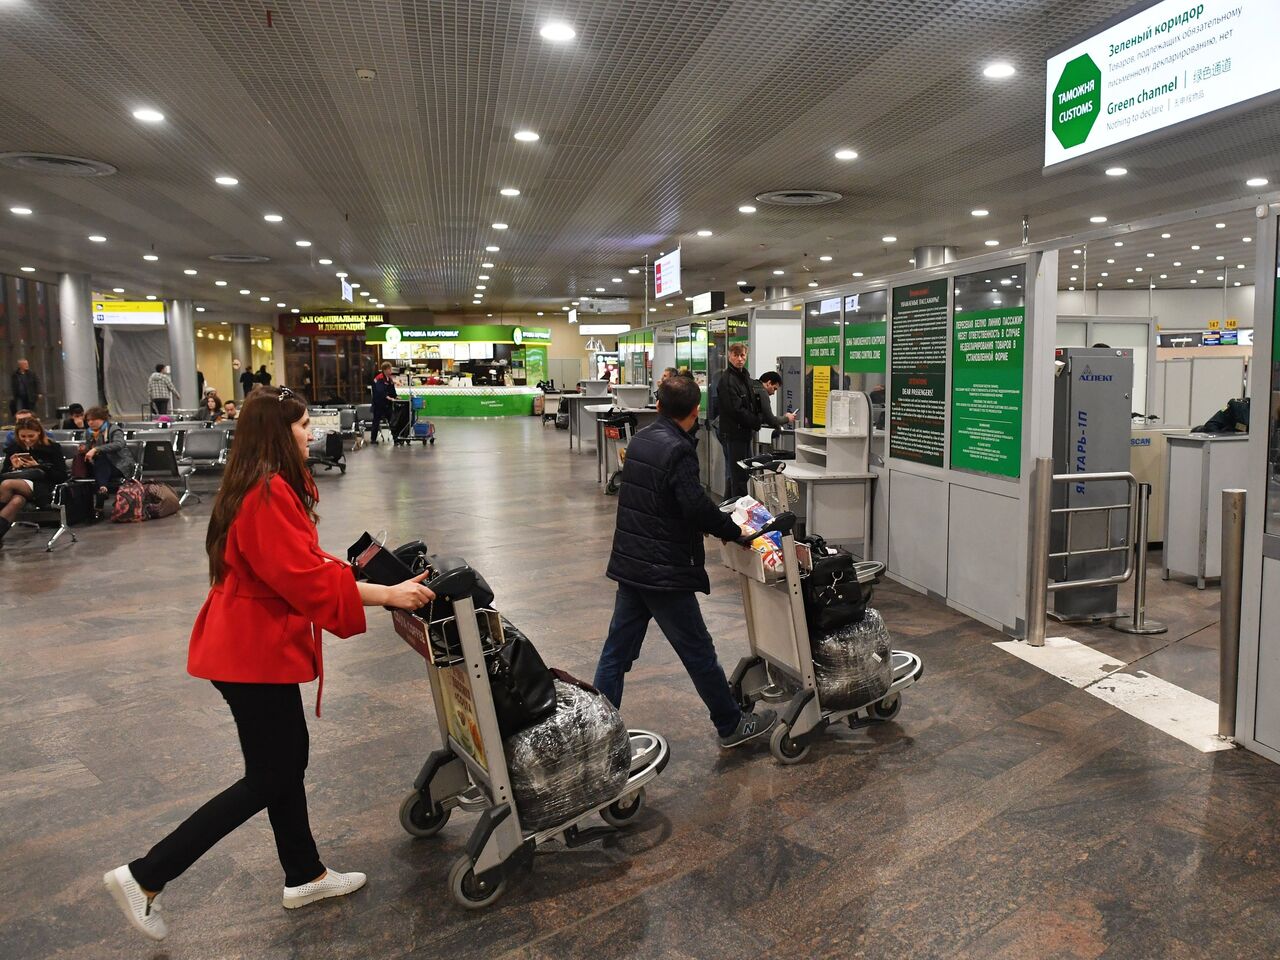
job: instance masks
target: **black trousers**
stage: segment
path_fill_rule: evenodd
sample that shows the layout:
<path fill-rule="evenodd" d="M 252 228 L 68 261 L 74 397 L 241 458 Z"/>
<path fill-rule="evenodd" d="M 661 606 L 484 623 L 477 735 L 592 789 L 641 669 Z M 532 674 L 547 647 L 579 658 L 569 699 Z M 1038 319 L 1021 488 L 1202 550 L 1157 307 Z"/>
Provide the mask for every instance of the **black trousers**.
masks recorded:
<path fill-rule="evenodd" d="M 152 398 L 150 403 L 152 415 L 168 415 L 170 400 L 167 398 Z"/>
<path fill-rule="evenodd" d="M 219 841 L 260 811 L 267 809 L 287 886 L 298 886 L 315 880 L 325 872 L 310 831 L 304 781 L 310 745 L 299 685 L 214 682 L 233 713 L 244 758 L 246 772 L 240 780 L 207 802 L 142 858 L 128 864 L 136 880 L 146 891 L 159 892 L 170 880 L 175 879 Z"/>
<path fill-rule="evenodd" d="M 741 498 L 747 494 L 747 471 L 738 465 L 738 461 L 751 456 L 751 438 L 731 439 L 721 436 L 720 441 L 725 457 L 725 498 Z"/>

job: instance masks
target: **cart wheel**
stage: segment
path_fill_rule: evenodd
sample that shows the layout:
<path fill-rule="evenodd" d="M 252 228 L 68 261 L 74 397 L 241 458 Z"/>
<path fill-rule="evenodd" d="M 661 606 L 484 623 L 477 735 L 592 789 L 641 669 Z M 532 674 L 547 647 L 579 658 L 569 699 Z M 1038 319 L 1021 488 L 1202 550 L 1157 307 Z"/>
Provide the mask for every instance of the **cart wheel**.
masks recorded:
<path fill-rule="evenodd" d="M 627 827 L 644 806 L 645 796 L 644 788 L 642 787 L 634 792 L 616 801 L 600 811 L 601 818 L 609 825 L 619 829 Z"/>
<path fill-rule="evenodd" d="M 434 836 L 446 825 L 452 811 L 436 805 L 433 810 L 428 808 L 421 793 L 415 790 L 407 795 L 402 803 L 399 814 L 401 824 L 410 835 L 420 838 Z"/>
<path fill-rule="evenodd" d="M 463 854 L 451 867 L 448 879 L 449 888 L 456 901 L 466 909 L 480 909 L 493 903 L 505 890 L 507 878 L 503 874 L 496 882 L 478 879 L 474 873 L 473 864 L 469 856 Z"/>
<path fill-rule="evenodd" d="M 871 718 L 878 721 L 888 721 L 896 717 L 900 710 L 901 704 L 901 697 L 896 693 L 891 696 L 871 705 L 869 711 Z"/>
<path fill-rule="evenodd" d="M 429 440 L 430 445 L 434 446 L 435 438 L 431 437 Z"/>
<path fill-rule="evenodd" d="M 778 762 L 785 765 L 790 765 L 800 762 L 808 754 L 810 746 L 792 739 L 789 735 L 789 728 L 780 722 L 770 736 L 770 751 Z"/>

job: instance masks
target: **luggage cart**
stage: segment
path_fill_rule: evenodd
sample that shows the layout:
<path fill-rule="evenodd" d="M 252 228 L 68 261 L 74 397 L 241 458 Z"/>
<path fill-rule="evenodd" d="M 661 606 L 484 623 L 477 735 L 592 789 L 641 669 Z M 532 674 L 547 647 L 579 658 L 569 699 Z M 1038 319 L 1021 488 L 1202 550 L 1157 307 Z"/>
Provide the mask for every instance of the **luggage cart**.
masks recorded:
<path fill-rule="evenodd" d="M 604 492 L 608 495 L 615 495 L 620 488 L 622 471 L 625 461 L 626 449 L 630 439 L 634 435 L 638 422 L 634 413 L 624 412 L 613 412 L 600 418 L 601 430 L 603 441 L 601 455 L 607 477 Z M 617 468 L 609 473 L 610 447 L 616 459 Z"/>
<path fill-rule="evenodd" d="M 396 632 L 426 660 L 433 702 L 444 745 L 429 756 L 400 808 L 400 824 L 414 837 L 432 837 L 444 827 L 455 808 L 480 814 L 464 852 L 450 868 L 448 882 L 451 895 L 464 908 L 477 909 L 491 905 L 505 890 L 510 865 L 529 862 L 537 845 L 556 839 L 573 848 L 613 834 L 633 820 L 644 804 L 645 786 L 663 771 L 669 759 L 669 747 L 663 736 L 643 730 L 628 730 L 631 748 L 630 776 L 618 795 L 558 825 L 539 831 L 524 831 L 516 807 L 489 683 L 486 657 L 501 641 L 501 621 L 496 611 L 475 609 L 471 597 L 476 573 L 466 565 L 437 573 L 426 584 L 452 606 L 448 616 L 430 621 L 406 611 L 392 611 Z M 597 813 L 607 826 L 584 827 L 584 822 Z"/>
<path fill-rule="evenodd" d="M 807 755 L 814 739 L 828 726 L 844 721 L 853 729 L 895 718 L 901 706 L 901 692 L 915 683 L 923 674 L 922 660 L 911 652 L 892 650 L 892 681 L 881 698 L 852 709 L 829 711 L 822 706 L 818 692 L 800 582 L 811 562 L 807 544 L 797 544 L 793 534 L 794 516 L 783 513 L 760 531 L 781 531 L 783 564 L 780 571 L 767 571 L 762 556 L 740 541 L 725 543 L 721 551 L 724 565 L 739 574 L 747 623 L 750 655 L 739 662 L 730 679 L 731 689 L 744 710 L 750 710 L 757 701 L 788 701 L 771 736 L 770 751 L 781 764 L 797 763 Z M 884 566 L 872 560 L 855 566 L 861 583 L 873 583 Z"/>
<path fill-rule="evenodd" d="M 410 445 L 414 442 L 429 443 L 434 445 L 435 437 L 434 424 L 425 419 L 419 420 L 418 415 L 426 398 L 420 397 L 391 398 L 392 407 L 389 422 L 394 446 Z"/>

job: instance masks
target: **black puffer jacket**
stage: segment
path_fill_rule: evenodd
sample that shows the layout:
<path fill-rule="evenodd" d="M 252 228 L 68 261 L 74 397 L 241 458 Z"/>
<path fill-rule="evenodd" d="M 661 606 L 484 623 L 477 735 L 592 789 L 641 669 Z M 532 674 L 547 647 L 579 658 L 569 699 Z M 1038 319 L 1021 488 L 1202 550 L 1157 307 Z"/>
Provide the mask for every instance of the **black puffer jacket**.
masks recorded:
<path fill-rule="evenodd" d="M 637 432 L 628 445 L 619 496 L 616 530 L 606 576 L 610 579 L 643 589 L 710 592 L 703 546 L 703 534 L 712 534 L 729 541 L 741 533 L 729 515 L 722 513 L 704 492 L 698 476 L 697 439 L 668 417 L 659 416 L 653 424 Z"/>
<path fill-rule="evenodd" d="M 717 396 L 719 413 L 718 430 L 720 437 L 727 440 L 748 440 L 761 426 L 761 418 L 756 399 L 754 381 L 744 367 L 740 370 L 729 364 L 719 379 Z"/>

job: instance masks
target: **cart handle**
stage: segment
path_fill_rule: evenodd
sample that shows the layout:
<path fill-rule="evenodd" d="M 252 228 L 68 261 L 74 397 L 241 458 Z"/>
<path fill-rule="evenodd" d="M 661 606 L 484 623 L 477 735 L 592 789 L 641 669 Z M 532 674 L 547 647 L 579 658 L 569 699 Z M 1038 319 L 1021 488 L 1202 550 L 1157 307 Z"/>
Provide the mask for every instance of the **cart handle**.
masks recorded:
<path fill-rule="evenodd" d="M 786 461 L 780 460 L 769 460 L 761 461 L 756 458 L 739 461 L 739 466 L 743 467 L 748 473 L 758 475 L 767 473 L 779 474 L 785 472 Z"/>
<path fill-rule="evenodd" d="M 739 537 L 736 542 L 742 545 L 748 545 L 755 539 L 768 533 L 775 532 L 780 532 L 784 535 L 790 534 L 794 529 L 797 518 L 793 512 L 788 511 L 779 514 L 771 520 L 760 529 L 749 537 Z"/>

